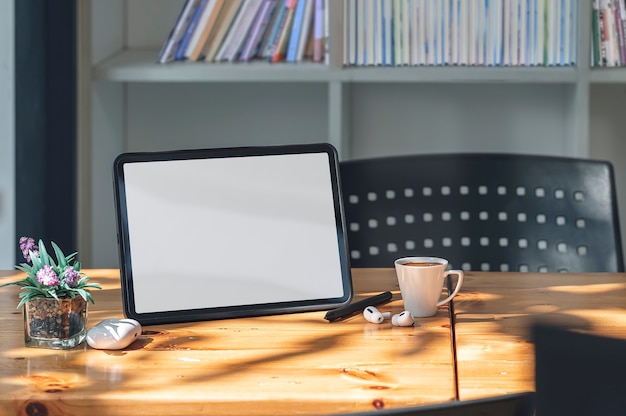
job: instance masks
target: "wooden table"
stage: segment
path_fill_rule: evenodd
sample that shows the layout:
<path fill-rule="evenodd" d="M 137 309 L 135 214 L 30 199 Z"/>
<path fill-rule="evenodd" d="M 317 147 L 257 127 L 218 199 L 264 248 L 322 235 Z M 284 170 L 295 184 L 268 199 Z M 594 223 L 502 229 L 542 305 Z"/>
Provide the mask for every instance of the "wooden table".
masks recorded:
<path fill-rule="evenodd" d="M 93 414 L 95 408 L 99 414 L 330 414 L 454 401 L 456 388 L 461 400 L 534 390 L 534 350 L 529 330 L 534 321 L 558 324 L 593 334 L 626 338 L 626 274 L 467 273 L 461 292 L 453 302 L 454 317 L 446 306 L 435 317 L 418 319 L 416 327 L 402 328 L 368 323 L 359 315 L 334 324 L 324 321 L 324 311 L 274 316 L 146 327 L 140 339 L 123 351 L 96 351 L 85 345 L 66 352 L 23 347 L 22 313 L 16 310 L 18 287 L 0 288 L 0 415 L 27 414 Z M 88 274 L 105 288 L 94 293 L 97 304 L 90 306 L 89 318 L 92 325 L 105 318 L 122 316 L 118 270 L 88 270 Z M 391 289 L 395 300 L 379 309 L 400 313 L 402 306 L 393 269 L 357 269 L 352 272 L 357 299 Z M 15 272 L 0 272 L 0 283 L 18 278 Z"/>
<path fill-rule="evenodd" d="M 24 347 L 22 313 L 16 309 L 19 287 L 11 286 L 0 290 L 0 415 L 27 414 L 59 415 L 64 414 L 150 415 L 231 414 L 242 415 L 319 414 L 342 413 L 445 402 L 456 399 L 449 309 L 444 306 L 435 317 L 418 319 L 415 327 L 406 328 L 394 327 L 387 321 L 380 325 L 368 323 L 359 314 L 344 321 L 330 323 L 323 319 L 325 311 L 283 315 L 144 327 L 143 335 L 126 349 L 119 351 L 93 350 L 85 344 L 68 352 Z M 105 318 L 123 316 L 118 270 L 86 270 L 92 280 L 101 283 L 105 290 L 93 292 L 96 303 L 90 306 L 89 319 L 90 327 Z M 399 313 L 403 310 L 394 269 L 359 269 L 352 274 L 357 299 L 391 289 L 395 300 L 379 309 Z M 0 283 L 19 279 L 17 272 L 0 272 Z"/>
<path fill-rule="evenodd" d="M 521 273 L 466 273 L 462 292 L 454 299 L 456 347 L 459 396 L 461 400 L 534 390 L 534 347 L 530 340 L 530 329 L 533 323 L 541 322 L 566 326 L 577 331 L 626 339 L 626 274 L 543 274 Z"/>

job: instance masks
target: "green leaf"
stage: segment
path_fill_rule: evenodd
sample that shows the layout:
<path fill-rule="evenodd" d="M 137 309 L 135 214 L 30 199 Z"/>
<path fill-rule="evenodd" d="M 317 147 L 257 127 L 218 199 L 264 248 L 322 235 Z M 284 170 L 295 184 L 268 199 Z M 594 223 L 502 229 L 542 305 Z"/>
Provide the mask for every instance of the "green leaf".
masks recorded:
<path fill-rule="evenodd" d="M 40 239 L 38 244 L 39 250 L 39 256 L 42 263 L 42 265 L 51 265 L 51 259 L 46 250 L 44 242 Z M 33 265 L 35 264 L 33 260 Z M 31 258 L 32 260 L 32 255 Z"/>
<path fill-rule="evenodd" d="M 102 288 L 99 284 L 95 283 L 89 283 L 84 285 L 81 287 L 87 288 L 102 289 Z"/>
<path fill-rule="evenodd" d="M 57 260 L 58 265 L 63 271 L 67 265 L 67 260 L 63 252 L 62 251 L 55 242 L 52 241 L 51 244 L 55 252 L 55 253 Z"/>
<path fill-rule="evenodd" d="M 29 251 L 30 259 L 31 257 L 32 266 L 32 270 L 39 270 L 44 264 L 41 259 L 40 257 L 33 255 L 35 254 L 31 251 Z"/>
<path fill-rule="evenodd" d="M 76 252 L 73 253 L 65 257 L 66 262 L 69 266 L 70 265 L 72 261 L 78 253 Z"/>
<path fill-rule="evenodd" d="M 49 295 L 50 295 L 54 298 L 58 300 L 59 299 L 57 294 L 56 291 L 52 290 L 50 290 L 48 291 Z"/>
<path fill-rule="evenodd" d="M 24 305 L 24 304 L 31 298 L 23 297 L 19 303 L 18 302 L 17 309 L 18 309 Z"/>
<path fill-rule="evenodd" d="M 32 270 L 32 268 L 29 264 L 25 263 L 18 264 L 20 265 L 15 266 L 16 269 L 24 272 L 28 274 L 31 274 Z"/>
<path fill-rule="evenodd" d="M 86 291 L 87 300 L 93 304 L 95 304 L 95 302 L 91 294 L 89 293 L 91 292 Z"/>

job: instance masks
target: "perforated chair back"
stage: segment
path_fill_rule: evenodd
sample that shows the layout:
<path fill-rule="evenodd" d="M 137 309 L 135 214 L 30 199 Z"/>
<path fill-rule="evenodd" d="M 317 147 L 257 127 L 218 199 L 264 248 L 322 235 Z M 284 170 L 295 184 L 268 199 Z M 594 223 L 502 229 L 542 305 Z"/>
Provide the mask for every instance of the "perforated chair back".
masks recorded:
<path fill-rule="evenodd" d="M 447 257 L 453 267 L 468 270 L 500 271 L 579 272 L 620 272 L 624 270 L 613 168 L 609 162 L 570 158 L 505 154 L 438 154 L 400 156 L 344 161 L 340 163 L 341 178 L 351 263 L 351 267 L 392 267 L 395 258 L 410 255 Z"/>

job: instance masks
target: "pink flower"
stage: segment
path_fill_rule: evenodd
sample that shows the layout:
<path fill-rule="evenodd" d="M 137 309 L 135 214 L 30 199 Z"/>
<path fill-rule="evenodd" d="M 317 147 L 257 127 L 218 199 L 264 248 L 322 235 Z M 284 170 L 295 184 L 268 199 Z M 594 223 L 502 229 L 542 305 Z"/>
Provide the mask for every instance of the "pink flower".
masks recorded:
<path fill-rule="evenodd" d="M 37 280 L 42 284 L 46 286 L 57 286 L 60 282 L 58 277 L 51 265 L 44 265 L 36 274 Z"/>
<path fill-rule="evenodd" d="M 27 237 L 21 237 L 19 240 L 19 246 L 22 253 L 27 262 L 31 262 L 31 258 L 29 252 L 32 252 L 34 256 L 39 256 L 39 249 L 35 242 L 33 238 Z"/>
<path fill-rule="evenodd" d="M 65 281 L 70 288 L 75 288 L 80 278 L 80 273 L 72 268 L 71 266 L 67 266 L 65 270 Z"/>

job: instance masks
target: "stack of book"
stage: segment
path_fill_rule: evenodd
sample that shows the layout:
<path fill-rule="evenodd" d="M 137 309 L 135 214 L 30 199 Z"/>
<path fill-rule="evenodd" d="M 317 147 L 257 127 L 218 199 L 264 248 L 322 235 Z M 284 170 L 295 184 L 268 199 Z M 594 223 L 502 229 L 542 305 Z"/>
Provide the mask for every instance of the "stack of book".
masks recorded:
<path fill-rule="evenodd" d="M 290 62 L 294 63 L 304 61 L 327 62 L 327 50 L 326 46 L 328 22 L 327 0 L 187 0 L 158 57 L 159 64 L 175 61 L 246 62 L 257 59 L 262 59 L 271 62 Z"/>
<path fill-rule="evenodd" d="M 568 66 L 576 63 L 576 39 L 578 16 L 578 0 L 346 0 L 344 14 L 345 25 L 344 42 L 344 64 L 356 66 L 382 65 L 399 66 L 432 66 L 455 65 L 480 66 Z"/>
<path fill-rule="evenodd" d="M 597 67 L 607 67 L 626 66 L 626 0 L 593 0 L 592 8 L 592 66 Z"/>

